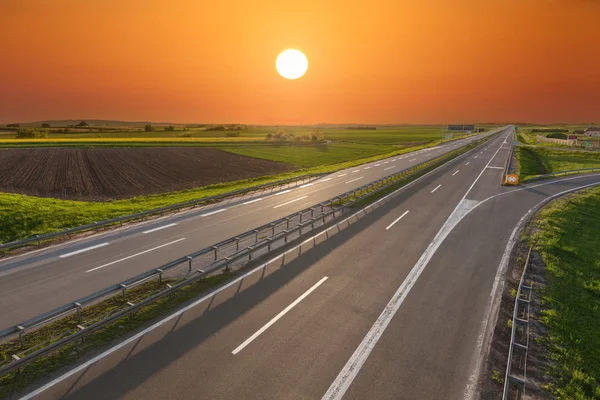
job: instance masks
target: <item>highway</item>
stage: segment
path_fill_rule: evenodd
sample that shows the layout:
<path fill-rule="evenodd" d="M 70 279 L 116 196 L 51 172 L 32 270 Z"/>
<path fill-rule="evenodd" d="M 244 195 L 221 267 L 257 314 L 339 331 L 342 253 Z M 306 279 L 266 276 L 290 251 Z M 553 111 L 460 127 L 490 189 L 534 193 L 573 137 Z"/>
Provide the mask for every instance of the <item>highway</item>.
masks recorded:
<path fill-rule="evenodd" d="M 568 177 L 516 187 L 499 186 L 502 166 L 509 150 L 505 134 L 450 162 L 403 190 L 391 201 L 281 268 L 255 269 L 237 283 L 197 301 L 72 370 L 60 375 L 24 399 L 160 399 L 169 398 L 224 399 L 238 398 L 251 399 L 455 399 L 476 398 L 476 380 L 487 338 L 493 325 L 494 303 L 505 267 L 507 245 L 515 239 L 518 225 L 542 200 L 569 190 L 600 184 L 600 174 Z"/>
<path fill-rule="evenodd" d="M 337 172 L 307 184 L 288 190 L 284 190 L 199 209 L 195 209 L 68 242 L 47 248 L 0 260 L 0 294 L 2 292 L 0 330 L 13 325 L 129 278 L 216 243 L 323 201 L 380 178 L 456 149 L 473 141 L 476 136 L 444 143 L 439 146 L 382 160 Z"/>

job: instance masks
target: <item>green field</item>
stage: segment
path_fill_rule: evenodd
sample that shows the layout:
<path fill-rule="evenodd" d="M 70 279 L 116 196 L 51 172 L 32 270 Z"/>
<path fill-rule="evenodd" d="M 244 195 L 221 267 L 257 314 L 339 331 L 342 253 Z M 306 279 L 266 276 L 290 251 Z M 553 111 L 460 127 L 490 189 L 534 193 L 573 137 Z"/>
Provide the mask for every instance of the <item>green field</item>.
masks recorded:
<path fill-rule="evenodd" d="M 596 152 L 576 151 L 552 150 L 548 148 L 544 148 L 528 146 L 521 146 L 516 147 L 517 161 L 517 172 L 522 182 L 539 175 L 555 172 L 572 170 L 582 168 L 593 168 L 600 167 L 600 153 Z"/>
<path fill-rule="evenodd" d="M 549 329 L 543 342 L 549 353 L 552 365 L 548 373 L 556 379 L 557 384 L 547 388 L 559 399 L 600 399 L 600 251 L 600 217 L 597 212 L 600 208 L 600 187 L 556 201 L 540 211 L 533 223 L 535 228 L 532 240 L 540 252 L 546 267 L 546 278 L 548 282 L 542 293 L 543 311 L 542 323 Z"/>

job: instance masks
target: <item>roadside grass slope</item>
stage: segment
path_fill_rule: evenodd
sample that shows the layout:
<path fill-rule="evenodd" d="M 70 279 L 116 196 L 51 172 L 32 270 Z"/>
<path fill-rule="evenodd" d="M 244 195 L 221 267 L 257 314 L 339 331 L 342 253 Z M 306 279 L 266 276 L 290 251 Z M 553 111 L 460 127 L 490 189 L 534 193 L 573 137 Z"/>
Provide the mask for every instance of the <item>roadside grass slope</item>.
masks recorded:
<path fill-rule="evenodd" d="M 542 322 L 548 327 L 548 334 L 544 341 L 554 365 L 547 372 L 557 379 L 557 386 L 548 388 L 558 399 L 600 399 L 600 251 L 600 188 L 595 188 L 590 190 L 558 200 L 541 210 L 534 221 L 535 232 L 532 238 L 540 252 L 546 267 L 546 277 L 549 284 L 544 288 L 542 298 L 544 308 Z"/>
<path fill-rule="evenodd" d="M 600 167 L 600 152 L 552 150 L 545 148 L 520 146 L 516 148 L 517 158 L 517 171 L 521 181 L 525 181 L 539 175 L 555 172 L 565 171 L 583 168 L 591 168 Z"/>

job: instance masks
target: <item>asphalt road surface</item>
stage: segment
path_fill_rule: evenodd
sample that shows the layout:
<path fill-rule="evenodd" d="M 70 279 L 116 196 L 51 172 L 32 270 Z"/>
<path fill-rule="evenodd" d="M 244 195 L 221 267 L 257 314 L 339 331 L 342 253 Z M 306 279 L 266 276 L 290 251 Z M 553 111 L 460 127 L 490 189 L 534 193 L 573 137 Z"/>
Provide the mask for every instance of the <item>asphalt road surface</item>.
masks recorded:
<path fill-rule="evenodd" d="M 0 330 L 16 324 L 149 270 L 157 268 L 173 260 L 334 197 L 347 191 L 463 146 L 477 138 L 473 137 L 445 143 L 436 147 L 375 162 L 335 173 L 291 190 L 283 190 L 267 195 L 253 197 L 204 209 L 197 209 L 89 237 L 18 256 L 0 260 Z"/>
<path fill-rule="evenodd" d="M 155 325 L 29 394 L 26 398 L 64 399 L 340 399 L 464 399 L 472 396 L 493 297 L 503 269 L 499 268 L 515 226 L 541 201 L 553 195 L 600 182 L 600 174 L 564 178 L 516 187 L 500 187 L 501 168 L 509 151 L 505 134 L 450 162 L 426 176 L 369 215 L 282 267 L 253 273 L 229 287 L 162 320 Z"/>

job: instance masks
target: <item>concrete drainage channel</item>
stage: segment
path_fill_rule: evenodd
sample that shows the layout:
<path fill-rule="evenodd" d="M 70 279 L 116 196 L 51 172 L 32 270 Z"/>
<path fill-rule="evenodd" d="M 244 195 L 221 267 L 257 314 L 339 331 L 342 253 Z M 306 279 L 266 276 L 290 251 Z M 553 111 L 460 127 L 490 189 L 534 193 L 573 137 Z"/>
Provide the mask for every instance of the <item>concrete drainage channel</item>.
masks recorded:
<path fill-rule="evenodd" d="M 269 255 L 276 256 L 269 261 L 280 260 L 284 263 L 287 254 L 294 253 L 298 255 L 370 213 L 393 198 L 407 183 L 476 147 L 495 136 L 489 136 L 467 146 L 375 181 L 309 208 L 194 253 L 63 306 L 0 332 L 0 341 L 20 350 L 0 364 L 0 377 L 25 366 L 43 357 L 51 364 L 51 355 L 67 345 L 80 340 L 84 340 L 86 336 L 124 318 L 133 317 L 140 309 L 193 283 L 223 271 L 236 271 L 252 262 Z M 85 317 L 86 308 L 110 298 L 119 300 L 121 306 L 112 308 L 107 314 L 97 314 L 92 320 Z M 398 189 L 374 202 L 358 212 L 350 214 L 350 207 L 382 191 L 400 185 Z M 135 292 L 135 288 L 155 280 L 160 288 L 143 297 L 134 298 L 129 293 Z M 51 324 L 54 337 L 43 341 L 28 339 Z M 71 322 L 60 327 L 61 320 L 71 318 Z M 78 323 L 72 322 L 74 314 Z"/>

